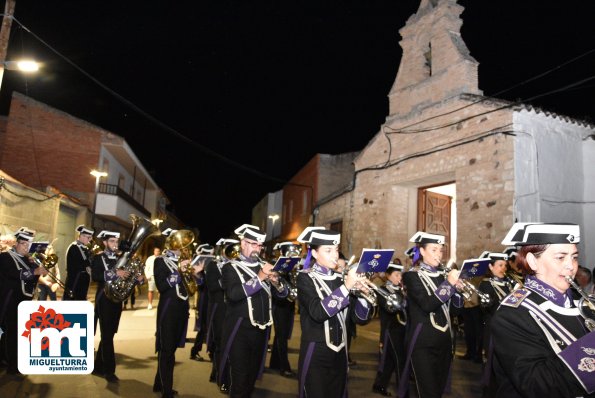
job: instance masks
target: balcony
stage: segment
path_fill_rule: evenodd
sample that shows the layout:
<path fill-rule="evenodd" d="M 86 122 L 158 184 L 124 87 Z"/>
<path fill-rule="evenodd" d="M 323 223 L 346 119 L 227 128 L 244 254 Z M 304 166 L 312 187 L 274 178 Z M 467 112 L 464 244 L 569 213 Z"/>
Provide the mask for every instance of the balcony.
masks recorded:
<path fill-rule="evenodd" d="M 147 218 L 151 218 L 151 213 L 139 203 L 129 194 L 116 185 L 100 183 L 98 188 L 96 214 L 113 220 L 120 223 L 124 222 L 130 224 L 129 214 L 134 214 L 140 217 Z"/>

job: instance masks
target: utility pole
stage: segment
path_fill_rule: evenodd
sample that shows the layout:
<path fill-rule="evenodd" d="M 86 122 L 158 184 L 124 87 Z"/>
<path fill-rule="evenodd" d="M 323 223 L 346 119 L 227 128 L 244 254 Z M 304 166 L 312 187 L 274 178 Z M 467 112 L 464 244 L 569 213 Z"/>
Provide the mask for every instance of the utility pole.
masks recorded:
<path fill-rule="evenodd" d="M 0 31 L 0 88 L 2 83 L 8 46 L 10 36 L 10 32 L 13 18 L 16 0 L 6 0 L 4 14 Z"/>

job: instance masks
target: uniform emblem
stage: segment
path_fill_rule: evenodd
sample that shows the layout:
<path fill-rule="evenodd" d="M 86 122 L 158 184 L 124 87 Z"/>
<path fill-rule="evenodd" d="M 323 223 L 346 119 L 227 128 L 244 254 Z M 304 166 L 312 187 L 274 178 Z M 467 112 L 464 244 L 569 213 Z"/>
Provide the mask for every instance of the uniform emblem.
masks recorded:
<path fill-rule="evenodd" d="M 330 302 L 329 300 L 328 307 L 331 308 L 335 308 L 337 305 L 337 300 L 331 300 Z"/>
<path fill-rule="evenodd" d="M 591 355 L 591 356 L 595 355 L 595 348 L 587 347 L 581 347 L 581 348 L 587 355 Z"/>
<path fill-rule="evenodd" d="M 595 358 L 586 357 L 581 359 L 579 364 L 578 365 L 578 369 L 581 371 L 589 372 L 590 373 L 595 371 Z"/>
<path fill-rule="evenodd" d="M 516 308 L 519 307 L 522 302 L 530 293 L 530 291 L 525 289 L 517 289 L 508 295 L 501 304 L 502 305 Z"/>
<path fill-rule="evenodd" d="M 580 240 L 580 236 L 576 236 L 571 234 L 566 237 L 566 239 L 571 243 L 578 243 Z"/>

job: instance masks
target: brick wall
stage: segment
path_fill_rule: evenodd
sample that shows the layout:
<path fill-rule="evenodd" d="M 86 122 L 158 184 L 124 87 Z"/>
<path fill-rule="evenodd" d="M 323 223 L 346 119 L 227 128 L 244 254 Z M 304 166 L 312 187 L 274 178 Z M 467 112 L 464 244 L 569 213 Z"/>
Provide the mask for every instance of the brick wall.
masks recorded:
<path fill-rule="evenodd" d="M 382 133 L 377 135 L 355 161 L 357 176 L 355 190 L 321 206 L 318 224 L 324 225 L 339 219 L 343 220 L 344 226 L 343 249 L 348 253 L 357 255 L 363 247 L 396 248 L 398 257 L 409 246 L 408 239 L 416 231 L 417 199 L 418 188 L 452 181 L 456 182 L 458 231 L 457 248 L 457 260 L 477 256 L 484 250 L 501 250 L 500 242 L 512 223 L 512 201 L 514 190 L 513 138 L 502 135 L 495 135 L 467 144 L 444 149 L 464 140 L 468 140 L 495 129 L 504 129 L 512 122 L 512 111 L 507 109 L 435 130 L 410 134 L 390 134 L 392 148 L 388 148 L 388 142 Z M 470 105 L 472 98 L 461 98 L 449 100 L 412 117 L 391 121 L 383 131 L 400 131 L 403 126 Z M 439 126 L 499 107 L 500 104 L 484 102 L 473 105 L 458 112 L 417 125 L 417 129 Z M 389 153 L 393 166 L 379 170 L 357 172 L 365 168 L 382 166 L 387 162 Z M 425 152 L 437 151 L 421 157 Z"/>
<path fill-rule="evenodd" d="M 102 134 L 107 134 L 102 129 L 15 92 L 11 102 L 6 130 L 0 154 L 0 168 L 24 183 L 33 187 L 43 189 L 47 186 L 54 186 L 64 191 L 75 194 L 94 192 L 95 179 L 88 174 L 92 169 L 97 168 L 100 151 Z M 88 195 L 78 195 L 84 197 Z"/>

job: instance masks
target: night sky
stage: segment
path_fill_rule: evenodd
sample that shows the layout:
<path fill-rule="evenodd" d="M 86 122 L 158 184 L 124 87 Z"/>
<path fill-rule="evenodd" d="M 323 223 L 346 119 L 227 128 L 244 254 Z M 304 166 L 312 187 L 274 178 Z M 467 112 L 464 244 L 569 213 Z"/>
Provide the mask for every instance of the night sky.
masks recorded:
<path fill-rule="evenodd" d="M 17 0 L 15 18 L 32 31 L 33 35 L 13 22 L 8 59 L 31 56 L 45 64 L 41 73 L 26 78 L 14 72 L 5 73 L 0 98 L 0 112 L 6 115 L 11 91 L 16 90 L 42 102 L 125 137 L 146 168 L 169 197 L 179 218 L 200 229 L 203 241 L 213 242 L 251 219 L 251 208 L 268 193 L 278 190 L 316 153 L 338 153 L 359 150 L 377 133 L 388 112 L 388 93 L 395 79 L 401 55 L 399 30 L 419 5 L 419 0 L 313 1 L 276 0 L 270 1 L 37 0 Z M 462 35 L 473 57 L 480 63 L 479 82 L 484 94 L 510 100 L 525 100 L 550 92 L 550 94 L 527 102 L 568 116 L 595 121 L 595 50 L 594 5 L 592 1 L 464 0 Z M 50 49 L 48 45 L 110 89 L 102 88 Z M 534 81 L 528 81 L 549 70 L 555 71 Z M 524 82 L 520 87 L 498 95 L 503 90 Z"/>

